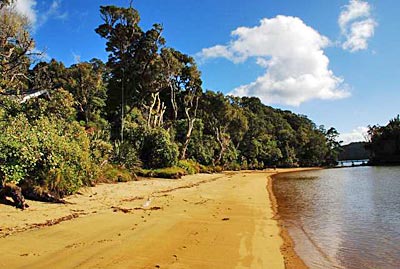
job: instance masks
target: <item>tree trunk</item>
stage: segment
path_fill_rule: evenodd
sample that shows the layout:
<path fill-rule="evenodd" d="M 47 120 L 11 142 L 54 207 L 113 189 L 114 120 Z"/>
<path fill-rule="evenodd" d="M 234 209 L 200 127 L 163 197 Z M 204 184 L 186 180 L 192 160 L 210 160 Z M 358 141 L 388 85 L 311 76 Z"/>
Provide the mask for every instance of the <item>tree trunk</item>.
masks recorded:
<path fill-rule="evenodd" d="M 180 159 L 182 160 L 186 158 L 186 153 L 188 146 L 190 142 L 191 135 L 194 125 L 195 119 L 189 119 L 188 122 L 188 128 L 185 140 L 181 153 Z"/>
<path fill-rule="evenodd" d="M 171 93 L 171 103 L 173 110 L 173 121 L 177 121 L 176 120 L 178 116 L 178 110 L 176 100 L 176 93 L 173 85 L 169 79 L 169 84 L 171 92 L 170 95 Z"/>
<path fill-rule="evenodd" d="M 215 159 L 215 164 L 220 164 L 221 161 L 224 153 L 226 149 L 225 142 L 224 144 L 224 139 L 221 131 L 219 127 L 215 128 L 216 137 L 218 144 L 219 142 L 220 148 L 221 148 L 218 156 L 216 160 Z"/>
<path fill-rule="evenodd" d="M 161 127 L 163 124 L 164 114 L 166 110 L 166 106 L 165 106 L 164 102 L 161 101 L 160 97 L 159 92 L 155 92 L 157 93 L 152 93 L 152 99 L 153 99 L 151 104 L 148 108 L 148 113 L 147 124 L 148 128 L 152 128 Z"/>
<path fill-rule="evenodd" d="M 188 125 L 187 132 L 183 148 L 182 149 L 180 158 L 181 160 L 185 159 L 186 155 L 187 148 L 190 142 L 190 140 L 197 114 L 198 104 L 199 97 L 195 97 L 192 101 L 195 99 L 195 103 L 193 117 L 191 117 L 190 112 L 190 111 L 193 107 L 193 102 L 190 102 L 191 106 L 185 108 L 185 113 L 187 120 Z"/>

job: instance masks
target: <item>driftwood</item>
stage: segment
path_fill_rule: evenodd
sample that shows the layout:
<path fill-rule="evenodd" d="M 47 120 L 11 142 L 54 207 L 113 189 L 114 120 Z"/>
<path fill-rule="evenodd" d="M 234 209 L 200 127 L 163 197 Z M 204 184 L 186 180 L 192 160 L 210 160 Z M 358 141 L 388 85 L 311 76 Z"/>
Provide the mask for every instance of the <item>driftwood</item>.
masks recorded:
<path fill-rule="evenodd" d="M 32 182 L 28 180 L 25 180 L 19 183 L 23 196 L 28 199 L 37 201 L 55 203 L 60 203 L 65 204 L 66 202 L 58 195 L 50 192 L 44 188 L 39 186 L 35 186 Z"/>
<path fill-rule="evenodd" d="M 25 198 L 31 200 L 53 203 L 59 203 L 66 204 L 67 202 L 57 195 L 50 192 L 43 188 L 38 186 L 34 186 L 28 181 L 24 181 L 19 184 L 19 186 L 11 183 L 7 183 L 1 186 L 0 187 L 0 202 L 5 204 L 14 206 L 18 208 L 23 209 L 27 208 L 30 206 L 25 202 Z M 12 199 L 13 203 L 6 198 L 8 197 Z"/>
<path fill-rule="evenodd" d="M 0 200 L 4 201 L 8 201 L 6 197 L 10 197 L 14 202 L 14 204 L 17 208 L 24 209 L 30 206 L 26 203 L 20 187 L 14 184 L 8 183 L 4 184 L 0 189 Z"/>

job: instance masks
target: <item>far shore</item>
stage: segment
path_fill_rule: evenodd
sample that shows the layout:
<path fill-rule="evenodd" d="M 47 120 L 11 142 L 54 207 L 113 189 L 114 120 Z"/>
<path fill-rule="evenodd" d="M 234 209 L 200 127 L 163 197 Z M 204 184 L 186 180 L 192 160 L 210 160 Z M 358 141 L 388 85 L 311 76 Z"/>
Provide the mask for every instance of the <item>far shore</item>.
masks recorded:
<path fill-rule="evenodd" d="M 66 198 L 67 204 L 52 204 L 29 201 L 30 207 L 25 212 L 0 203 L 0 251 L 3 257 L 0 261 L 0 268 L 273 268 L 307 268 L 294 251 L 293 243 L 277 217 L 276 210 L 277 206 L 272 191 L 272 176 L 279 173 L 294 172 L 309 170 L 300 168 L 259 171 L 227 172 L 220 174 L 202 174 L 187 176 L 179 180 L 145 179 L 133 182 L 114 184 L 106 184 L 84 189 L 78 194 Z"/>

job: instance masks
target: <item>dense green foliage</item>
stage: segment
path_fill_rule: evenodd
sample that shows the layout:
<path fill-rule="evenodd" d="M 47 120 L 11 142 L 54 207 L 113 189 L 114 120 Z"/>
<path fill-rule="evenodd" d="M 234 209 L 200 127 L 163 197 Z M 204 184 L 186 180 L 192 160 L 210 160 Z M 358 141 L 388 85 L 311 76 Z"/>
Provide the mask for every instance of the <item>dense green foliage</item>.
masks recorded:
<path fill-rule="evenodd" d="M 370 162 L 373 164 L 396 164 L 400 163 L 400 117 L 399 115 L 393 119 L 385 126 L 370 126 L 368 133 L 370 142 L 367 145 L 367 149 L 371 150 L 371 155 Z"/>
<path fill-rule="evenodd" d="M 219 92 L 203 91 L 200 71 L 192 57 L 167 46 L 162 34 L 164 28 L 158 23 L 146 31 L 139 26 L 140 16 L 134 8 L 122 8 L 114 6 L 103 6 L 99 9 L 104 22 L 94 31 L 106 40 L 106 51 L 110 54 L 106 64 L 96 59 L 66 67 L 59 61 L 41 62 L 32 67 L 32 57 L 28 53 L 34 44 L 28 32 L 25 20 L 4 5 L 0 5 L 1 29 L 10 29 L 0 33 L 0 55 L 10 55 L 0 59 L 0 181 L 19 183 L 25 181 L 61 195 L 72 193 L 82 186 L 89 185 L 97 181 L 110 182 L 132 180 L 134 174 L 177 178 L 184 174 L 203 172 L 218 172 L 224 169 L 263 169 L 269 167 L 289 167 L 330 165 L 335 163 L 337 156 L 337 131 L 332 128 L 328 130 L 317 126 L 305 116 L 263 105 L 258 98 L 226 96 Z"/>
<path fill-rule="evenodd" d="M 29 122 L 23 113 L 19 115 L 2 120 L 0 124 L 0 169 L 4 181 L 15 183 L 19 183 L 24 180 L 28 180 L 34 183 L 60 195 L 68 194 L 89 183 L 96 175 L 96 169 L 90 157 L 89 139 L 81 126 L 76 122 L 67 123 L 63 120 L 59 120 L 55 118 L 43 118 Z"/>

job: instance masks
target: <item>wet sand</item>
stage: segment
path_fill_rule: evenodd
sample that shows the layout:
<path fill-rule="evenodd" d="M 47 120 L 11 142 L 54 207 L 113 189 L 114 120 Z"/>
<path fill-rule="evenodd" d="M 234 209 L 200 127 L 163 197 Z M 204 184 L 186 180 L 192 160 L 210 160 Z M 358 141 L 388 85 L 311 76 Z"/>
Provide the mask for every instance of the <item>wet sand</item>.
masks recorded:
<path fill-rule="evenodd" d="M 273 209 L 274 205 L 269 198 L 267 187 L 269 176 L 279 172 L 297 171 L 301 169 L 279 169 L 263 172 L 246 172 L 187 176 L 180 180 L 171 180 L 151 179 L 111 185 L 101 185 L 83 190 L 78 194 L 67 198 L 68 204 L 50 204 L 29 201 L 30 208 L 24 211 L 0 204 L 0 251 L 2 255 L 0 262 L 0 268 L 274 268 L 286 268 L 281 249 L 286 256 L 286 261 L 300 260 L 289 252 L 283 251 L 288 247 L 280 235 L 286 236 L 279 227 Z"/>

